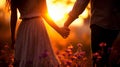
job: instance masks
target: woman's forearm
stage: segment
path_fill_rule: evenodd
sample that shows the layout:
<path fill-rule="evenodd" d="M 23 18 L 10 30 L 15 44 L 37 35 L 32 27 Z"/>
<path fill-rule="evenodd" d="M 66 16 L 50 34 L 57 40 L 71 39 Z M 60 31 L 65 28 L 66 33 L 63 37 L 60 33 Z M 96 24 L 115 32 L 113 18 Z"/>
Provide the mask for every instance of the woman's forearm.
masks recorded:
<path fill-rule="evenodd" d="M 49 14 L 47 6 L 46 0 L 42 0 L 44 1 L 41 1 L 42 6 L 41 9 L 42 7 L 41 14 L 42 16 L 48 24 L 52 27 L 58 32 L 60 32 L 60 29 L 59 28 L 52 19 Z"/>
<path fill-rule="evenodd" d="M 60 29 L 59 28 L 57 25 L 52 19 L 49 14 L 46 14 L 46 16 L 44 18 L 47 23 L 58 32 L 59 32 Z"/>

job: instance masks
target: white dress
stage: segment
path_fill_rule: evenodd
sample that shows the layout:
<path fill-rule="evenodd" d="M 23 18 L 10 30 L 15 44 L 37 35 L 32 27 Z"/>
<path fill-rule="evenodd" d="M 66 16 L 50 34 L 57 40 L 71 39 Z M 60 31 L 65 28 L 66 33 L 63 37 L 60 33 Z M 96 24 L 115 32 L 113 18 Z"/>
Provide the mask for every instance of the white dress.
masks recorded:
<path fill-rule="evenodd" d="M 18 29 L 17 34 L 15 45 L 15 66 L 13 67 L 57 67 L 59 64 L 58 60 L 57 60 L 55 55 L 52 49 L 51 43 L 50 42 L 49 37 L 46 30 L 43 19 L 42 18 L 40 15 L 40 12 L 37 12 L 40 10 L 36 10 L 40 8 L 39 7 L 35 8 L 37 5 L 38 7 L 37 0 L 27 0 L 27 5 L 22 4 L 21 6 L 25 6 L 23 7 L 18 7 L 18 8 L 20 12 L 22 20 L 23 19 Z M 35 7 L 32 7 L 33 6 Z"/>

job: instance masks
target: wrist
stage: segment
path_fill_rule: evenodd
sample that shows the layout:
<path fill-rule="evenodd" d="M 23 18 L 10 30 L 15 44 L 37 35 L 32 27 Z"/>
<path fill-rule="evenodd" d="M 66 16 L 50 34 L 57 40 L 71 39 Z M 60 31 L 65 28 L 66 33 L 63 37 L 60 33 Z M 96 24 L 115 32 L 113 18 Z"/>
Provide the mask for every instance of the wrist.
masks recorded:
<path fill-rule="evenodd" d="M 64 27 L 68 27 L 68 24 L 64 23 Z"/>

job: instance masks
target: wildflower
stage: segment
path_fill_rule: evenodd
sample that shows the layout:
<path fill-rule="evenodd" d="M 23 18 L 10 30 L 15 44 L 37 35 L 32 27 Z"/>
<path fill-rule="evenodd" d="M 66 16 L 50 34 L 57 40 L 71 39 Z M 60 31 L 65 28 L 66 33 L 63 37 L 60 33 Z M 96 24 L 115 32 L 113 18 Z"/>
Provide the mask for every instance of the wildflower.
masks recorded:
<path fill-rule="evenodd" d="M 71 49 L 72 51 L 73 47 L 71 44 L 69 47 L 68 45 L 68 49 Z"/>
<path fill-rule="evenodd" d="M 100 55 L 97 51 L 96 53 L 93 54 L 94 57 L 96 57 Z"/>
<path fill-rule="evenodd" d="M 83 51 L 78 54 L 82 56 L 83 56 L 87 53 L 84 51 Z"/>
<path fill-rule="evenodd" d="M 97 56 L 97 59 L 101 59 L 102 58 L 99 54 L 99 56 Z"/>
<path fill-rule="evenodd" d="M 13 65 L 11 64 L 9 65 L 7 66 L 9 67 L 13 67 Z"/>
<path fill-rule="evenodd" d="M 83 57 L 80 55 L 78 55 L 77 58 L 80 59 Z"/>
<path fill-rule="evenodd" d="M 64 53 L 61 55 L 65 57 L 67 55 Z"/>
<path fill-rule="evenodd" d="M 77 57 L 79 53 L 78 50 L 75 54 L 74 52 L 74 56 L 76 56 Z"/>
<path fill-rule="evenodd" d="M 65 51 L 68 53 L 72 51 L 71 49 L 66 49 Z"/>
<path fill-rule="evenodd" d="M 80 67 L 81 67 L 81 63 L 84 62 L 86 62 L 87 58 L 85 55 L 86 55 L 86 52 L 82 50 L 82 46 L 84 46 L 80 43 L 78 43 L 77 46 L 78 48 L 76 52 L 73 51 L 73 46 L 71 45 L 66 48 L 68 49 L 66 49 L 61 53 L 57 52 L 59 53 L 57 53 L 58 57 L 62 63 L 62 66 L 65 67 L 77 67 L 75 66 Z"/>
<path fill-rule="evenodd" d="M 78 48 L 77 51 L 80 52 L 82 51 L 82 46 L 84 46 L 80 43 L 77 44 Z"/>
<path fill-rule="evenodd" d="M 69 51 L 68 56 L 72 56 L 72 52 L 70 52 Z"/>
<path fill-rule="evenodd" d="M 77 64 L 77 67 L 81 67 L 81 65 L 79 64 Z"/>
<path fill-rule="evenodd" d="M 8 44 L 4 45 L 4 48 L 8 49 L 10 47 L 7 45 Z"/>
<path fill-rule="evenodd" d="M 95 62 L 99 62 L 102 58 L 100 54 L 100 53 L 97 52 L 93 54 L 93 59 L 94 57 Z"/>
<path fill-rule="evenodd" d="M 58 55 L 58 58 L 61 59 L 62 59 L 61 55 Z"/>
<path fill-rule="evenodd" d="M 56 53 L 56 55 L 59 55 L 60 53 L 59 49 Z"/>
<path fill-rule="evenodd" d="M 9 56 L 11 62 L 14 62 L 14 56 L 15 55 L 11 54 Z"/>
<path fill-rule="evenodd" d="M 96 61 L 97 62 L 98 62 L 103 58 L 101 56 L 97 56 Z"/>
<path fill-rule="evenodd" d="M 83 60 L 87 60 L 87 57 L 84 57 Z"/>
<path fill-rule="evenodd" d="M 80 43 L 77 44 L 78 47 L 82 47 L 83 45 Z"/>
<path fill-rule="evenodd" d="M 66 62 L 68 66 L 71 66 L 72 65 L 72 61 L 71 60 L 67 60 L 67 62 Z"/>
<path fill-rule="evenodd" d="M 77 57 L 76 56 L 72 56 L 71 59 L 72 61 L 77 59 Z"/>
<path fill-rule="evenodd" d="M 104 42 L 102 42 L 98 45 L 101 47 L 105 47 L 107 44 Z"/>
<path fill-rule="evenodd" d="M 62 65 L 67 65 L 67 63 L 68 59 L 64 59 L 66 58 L 62 59 L 61 62 L 64 64 Z"/>

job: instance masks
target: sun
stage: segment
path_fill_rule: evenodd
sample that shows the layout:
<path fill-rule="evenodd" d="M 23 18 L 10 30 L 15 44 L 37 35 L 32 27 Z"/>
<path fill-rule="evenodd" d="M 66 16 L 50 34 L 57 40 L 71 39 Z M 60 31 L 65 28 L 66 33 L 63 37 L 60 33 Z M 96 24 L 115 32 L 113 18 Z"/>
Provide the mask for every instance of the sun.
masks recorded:
<path fill-rule="evenodd" d="M 65 17 L 69 10 L 67 9 L 69 9 L 67 4 L 66 4 L 63 2 L 59 2 L 59 1 L 56 3 L 55 3 L 52 1 L 47 1 L 48 10 L 50 15 L 54 21 L 59 22 L 57 21 L 63 20 L 64 16 Z"/>
<path fill-rule="evenodd" d="M 57 6 L 52 6 L 54 7 L 49 7 L 50 10 L 49 11 L 50 15 L 54 21 L 56 21 L 61 20 L 64 16 L 65 12 L 63 11 L 64 9 L 60 7 L 57 8 Z"/>
<path fill-rule="evenodd" d="M 60 26 L 64 25 L 63 24 L 66 20 L 68 16 L 68 14 L 72 9 L 75 2 L 75 0 L 71 1 L 71 3 L 69 4 L 65 2 L 67 1 L 62 0 L 64 1 L 59 0 L 61 1 L 55 0 L 47 0 L 47 4 L 49 13 L 51 17 L 56 23 L 57 24 Z M 83 13 L 79 16 L 79 18 L 74 21 L 75 22 L 71 24 L 74 26 L 78 26 L 83 25 L 84 20 L 83 22 L 84 18 L 87 18 L 88 16 L 88 9 L 85 9 Z M 55 1 L 55 2 L 54 3 L 54 1 Z"/>

